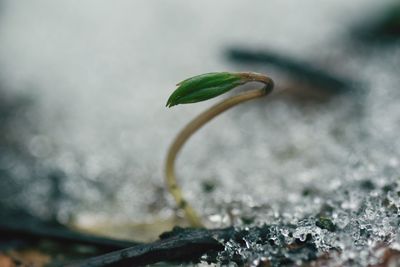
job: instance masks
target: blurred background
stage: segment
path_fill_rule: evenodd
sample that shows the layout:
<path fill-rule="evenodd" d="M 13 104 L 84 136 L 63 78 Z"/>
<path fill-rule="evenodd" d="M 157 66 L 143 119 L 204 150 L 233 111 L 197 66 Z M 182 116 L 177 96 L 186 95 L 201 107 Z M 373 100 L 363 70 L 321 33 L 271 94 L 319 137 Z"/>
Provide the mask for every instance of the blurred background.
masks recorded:
<path fill-rule="evenodd" d="M 339 201 L 341 209 L 354 208 L 360 200 L 337 200 L 343 196 L 334 192 L 367 181 L 379 187 L 399 178 L 400 146 L 398 135 L 400 131 L 399 88 L 400 77 L 399 4 L 391 0 L 318 1 L 203 1 L 199 4 L 180 1 L 21 1 L 1 0 L 0 7 L 0 208 L 5 215 L 10 211 L 23 211 L 37 218 L 53 221 L 94 233 L 134 240 L 152 240 L 162 231 L 183 222 L 164 186 L 163 167 L 167 149 L 175 135 L 188 121 L 219 99 L 188 106 L 182 105 L 169 109 L 164 106 L 178 81 L 198 74 L 217 71 L 254 71 L 268 74 L 276 83 L 277 93 L 267 99 L 241 105 L 211 122 L 190 140 L 178 159 L 177 172 L 187 198 L 200 212 L 211 228 L 242 224 L 250 220 L 252 224 L 290 222 L 313 214 L 327 201 Z M 308 199 L 309 193 L 316 197 Z"/>

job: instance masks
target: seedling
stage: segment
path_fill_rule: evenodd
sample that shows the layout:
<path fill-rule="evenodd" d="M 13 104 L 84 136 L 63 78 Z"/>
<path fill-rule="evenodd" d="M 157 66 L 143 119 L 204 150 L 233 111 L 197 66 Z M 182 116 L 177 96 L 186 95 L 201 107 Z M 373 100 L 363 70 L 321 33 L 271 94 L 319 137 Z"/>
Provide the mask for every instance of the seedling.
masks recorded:
<path fill-rule="evenodd" d="M 203 224 L 199 216 L 192 207 L 185 199 L 183 195 L 182 190 L 178 184 L 175 173 L 175 163 L 177 155 L 189 137 L 205 124 L 223 112 L 241 103 L 268 95 L 273 90 L 273 81 L 268 77 L 261 74 L 250 72 L 228 73 L 230 72 L 217 72 L 215 73 L 209 73 L 192 77 L 177 84 L 178 88 L 174 91 L 168 100 L 166 106 L 171 107 L 180 104 L 194 103 L 210 99 L 220 95 L 248 82 L 259 82 L 264 84 L 262 88 L 250 90 L 245 92 L 228 98 L 214 105 L 196 117 L 183 128 L 175 138 L 169 149 L 166 160 L 165 177 L 168 188 L 178 207 L 183 210 L 186 218 L 192 227 L 203 227 Z"/>

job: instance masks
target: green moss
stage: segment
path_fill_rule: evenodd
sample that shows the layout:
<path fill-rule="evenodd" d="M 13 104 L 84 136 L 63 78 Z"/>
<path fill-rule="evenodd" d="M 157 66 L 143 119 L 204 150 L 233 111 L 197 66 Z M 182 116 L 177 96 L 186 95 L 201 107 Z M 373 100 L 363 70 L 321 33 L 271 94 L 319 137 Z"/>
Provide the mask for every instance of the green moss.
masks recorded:
<path fill-rule="evenodd" d="M 316 226 L 322 229 L 325 229 L 331 232 L 334 232 L 336 230 L 336 226 L 335 225 L 330 218 L 326 217 L 319 217 L 316 221 Z"/>

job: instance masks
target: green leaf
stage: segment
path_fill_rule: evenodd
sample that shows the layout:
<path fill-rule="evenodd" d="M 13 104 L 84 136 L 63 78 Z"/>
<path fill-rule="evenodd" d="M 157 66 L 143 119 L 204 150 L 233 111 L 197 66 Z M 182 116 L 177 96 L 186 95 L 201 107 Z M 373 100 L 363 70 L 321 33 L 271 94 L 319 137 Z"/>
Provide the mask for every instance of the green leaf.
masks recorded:
<path fill-rule="evenodd" d="M 226 72 L 217 72 L 213 73 L 209 73 L 196 76 L 192 77 L 183 81 L 178 84 L 178 88 L 172 93 L 167 102 L 166 106 L 171 107 L 180 104 L 185 104 L 198 102 L 202 101 L 207 100 L 220 95 L 238 86 L 248 82 L 248 79 L 239 74 Z"/>

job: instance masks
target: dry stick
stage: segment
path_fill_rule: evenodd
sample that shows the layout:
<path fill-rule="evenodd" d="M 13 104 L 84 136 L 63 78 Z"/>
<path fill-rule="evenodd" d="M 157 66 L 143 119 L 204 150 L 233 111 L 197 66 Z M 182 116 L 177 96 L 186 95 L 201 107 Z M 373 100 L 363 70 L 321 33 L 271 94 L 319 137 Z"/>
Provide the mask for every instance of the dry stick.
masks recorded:
<path fill-rule="evenodd" d="M 186 218 L 192 227 L 204 227 L 202 222 L 196 211 L 188 204 L 183 195 L 182 190 L 177 183 L 175 172 L 175 164 L 176 158 L 179 152 L 188 139 L 200 128 L 215 117 L 228 109 L 246 101 L 262 97 L 267 95 L 272 91 L 273 85 L 273 81 L 269 78 L 263 75 L 255 73 L 238 73 L 243 77 L 247 78 L 249 82 L 256 81 L 264 84 L 263 88 L 248 91 L 238 95 L 229 98 L 218 103 L 199 115 L 186 125 L 176 137 L 169 149 L 166 162 L 165 175 L 166 181 L 168 188 L 179 208 L 183 210 Z"/>
<path fill-rule="evenodd" d="M 209 252 L 217 252 L 222 251 L 224 247 L 219 240 L 230 240 L 235 234 L 234 228 L 226 228 L 224 229 L 216 229 L 212 230 L 202 229 L 187 229 L 179 233 L 170 232 L 171 236 L 161 235 L 162 239 L 152 243 L 140 245 L 112 252 L 87 259 L 62 265 L 66 267 L 109 267 L 113 266 L 124 267 L 140 266 L 162 262 L 174 261 L 178 262 L 187 261 L 198 261 L 203 254 Z"/>

